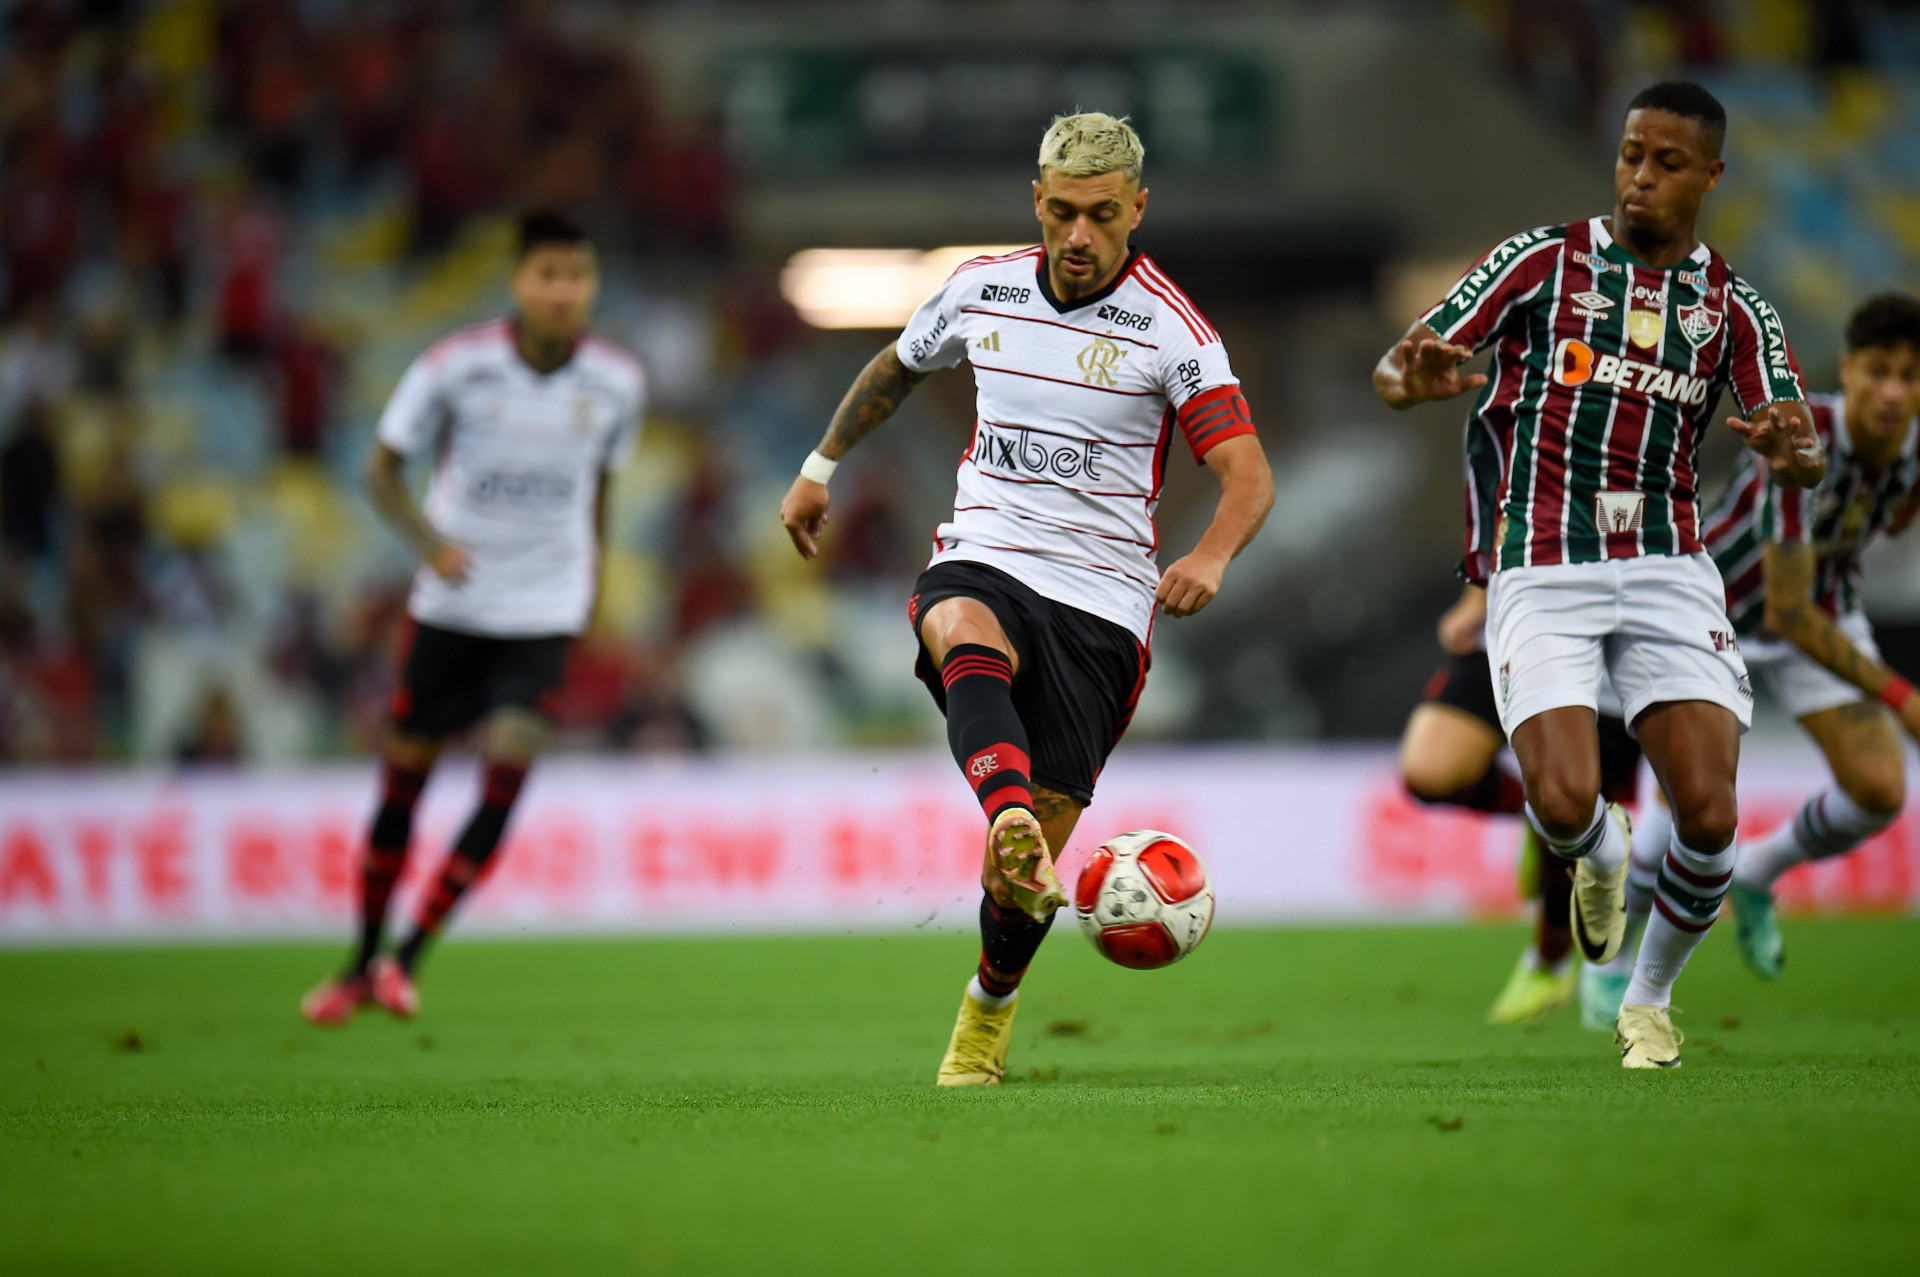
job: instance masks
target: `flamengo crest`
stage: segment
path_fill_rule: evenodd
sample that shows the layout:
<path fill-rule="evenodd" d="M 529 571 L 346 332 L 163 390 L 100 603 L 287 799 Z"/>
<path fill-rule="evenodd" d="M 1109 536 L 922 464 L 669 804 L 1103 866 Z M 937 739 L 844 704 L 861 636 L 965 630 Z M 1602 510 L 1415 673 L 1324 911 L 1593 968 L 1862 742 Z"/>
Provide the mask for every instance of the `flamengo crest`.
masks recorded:
<path fill-rule="evenodd" d="M 1704 301 L 1692 306 L 1678 308 L 1676 314 L 1681 333 L 1696 349 L 1713 338 L 1720 328 L 1723 315 Z"/>

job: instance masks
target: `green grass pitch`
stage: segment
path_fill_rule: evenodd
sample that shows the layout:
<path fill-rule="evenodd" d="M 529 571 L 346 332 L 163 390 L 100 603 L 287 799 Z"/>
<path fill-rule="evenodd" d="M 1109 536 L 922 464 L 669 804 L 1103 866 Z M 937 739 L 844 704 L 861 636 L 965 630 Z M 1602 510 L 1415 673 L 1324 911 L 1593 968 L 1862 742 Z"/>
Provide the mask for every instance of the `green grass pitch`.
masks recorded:
<path fill-rule="evenodd" d="M 344 1031 L 318 1032 L 297 1021 L 294 1002 L 339 950 L 285 947 L 0 952 L 0 1271 L 26 1273 L 804 1273 L 1191 1272 L 1913 1271 L 1920 1212 L 1920 919 L 1791 923 L 1789 976 L 1765 986 L 1740 969 L 1728 933 L 1711 936 L 1681 985 L 1686 1066 L 1679 1074 L 1625 1074 L 1606 1036 L 1580 1030 L 1571 1011 L 1540 1029 L 1487 1028 L 1479 1018 L 1522 943 L 1517 927 L 1223 930 L 1182 967 L 1145 975 L 1108 966 L 1066 927 L 1041 951 L 1016 1030 L 1012 1086 L 947 1093 L 930 1084 L 975 947 L 968 936 L 449 944 L 432 958 L 416 1023 L 368 1015 Z"/>

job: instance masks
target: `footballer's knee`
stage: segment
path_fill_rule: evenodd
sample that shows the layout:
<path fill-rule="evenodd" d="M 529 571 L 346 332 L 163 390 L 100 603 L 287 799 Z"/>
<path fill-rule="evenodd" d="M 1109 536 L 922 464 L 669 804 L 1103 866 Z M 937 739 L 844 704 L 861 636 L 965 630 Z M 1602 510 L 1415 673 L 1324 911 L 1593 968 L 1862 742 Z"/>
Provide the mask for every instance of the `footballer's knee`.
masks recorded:
<path fill-rule="evenodd" d="M 1732 784 L 1710 784 L 1670 793 L 1675 836 L 1682 845 L 1697 852 L 1709 853 L 1721 851 L 1733 842 L 1737 831 L 1737 800 Z"/>
<path fill-rule="evenodd" d="M 1421 756 L 1403 756 L 1401 769 L 1403 784 L 1411 796 L 1423 802 L 1436 803 L 1445 801 L 1474 783 L 1485 771 L 1484 767 L 1470 774 L 1455 759 Z"/>
<path fill-rule="evenodd" d="M 1835 769 L 1837 782 L 1842 790 L 1859 808 L 1873 816 L 1891 820 L 1901 812 L 1905 799 L 1905 778 L 1901 758 L 1897 754 L 1888 759 L 1853 760 L 1852 765 Z"/>
<path fill-rule="evenodd" d="M 433 767 L 442 744 L 437 738 L 396 731 L 389 732 L 383 747 L 384 758 L 390 765 L 410 771 L 427 771 Z"/>
<path fill-rule="evenodd" d="M 490 759 L 523 764 L 530 763 L 551 739 L 551 728 L 545 717 L 533 710 L 509 705 L 499 710 L 490 718 L 485 732 L 484 751 Z"/>
<path fill-rule="evenodd" d="M 942 600 L 929 609 L 920 622 L 919 630 L 921 641 L 936 664 L 942 663 L 953 648 L 964 645 L 986 646 L 1005 654 L 1017 673 L 1019 658 L 998 619 L 990 607 L 979 600 L 956 595 Z"/>
<path fill-rule="evenodd" d="M 1549 768 L 1545 775 L 1525 778 L 1527 799 L 1535 817 L 1547 835 L 1558 840 L 1569 841 L 1578 838 L 1592 826 L 1598 795 L 1597 778 L 1581 777 L 1573 773 Z"/>

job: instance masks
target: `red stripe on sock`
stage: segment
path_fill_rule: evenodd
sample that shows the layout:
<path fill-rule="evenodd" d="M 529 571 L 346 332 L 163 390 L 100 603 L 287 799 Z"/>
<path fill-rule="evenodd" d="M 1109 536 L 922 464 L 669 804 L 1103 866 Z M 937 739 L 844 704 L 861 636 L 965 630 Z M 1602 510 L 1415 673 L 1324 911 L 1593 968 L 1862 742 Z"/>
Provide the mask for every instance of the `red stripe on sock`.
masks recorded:
<path fill-rule="evenodd" d="M 1008 743 L 1001 742 L 977 752 L 969 758 L 963 770 L 970 785 L 978 792 L 984 784 L 993 778 L 1016 774 L 1024 781 L 1031 773 L 1030 759 L 1026 752 Z"/>
<path fill-rule="evenodd" d="M 1031 788 L 1026 785 L 1008 785 L 992 792 L 980 800 L 982 808 L 991 819 L 1007 807 L 1016 805 L 1031 808 L 1032 804 Z"/>
<path fill-rule="evenodd" d="M 1020 972 L 1011 974 L 1010 978 L 1001 978 L 1008 973 L 996 973 L 991 967 L 983 950 L 980 957 L 977 969 L 977 976 L 984 990 L 995 997 L 1004 997 L 1016 991 L 1025 973 L 1024 969 Z"/>
<path fill-rule="evenodd" d="M 525 765 L 494 763 L 488 765 L 485 771 L 483 787 L 483 802 L 490 805 L 507 806 L 514 802 L 527 774 Z"/>
<path fill-rule="evenodd" d="M 1711 877 L 1700 875 L 1686 868 L 1668 851 L 1665 860 L 1665 867 L 1683 880 L 1705 891 L 1713 891 L 1725 888 L 1730 882 L 1732 875 L 1731 871 L 1721 875 Z"/>
<path fill-rule="evenodd" d="M 384 768 L 382 797 L 384 802 L 410 806 L 417 801 L 427 780 L 427 772 L 388 763 Z"/>
<path fill-rule="evenodd" d="M 1010 684 L 1012 675 L 1011 665 L 1003 658 L 997 660 L 978 656 L 963 656 L 952 659 L 941 668 L 942 687 L 949 689 L 961 677 L 980 676 L 993 678 Z"/>
<path fill-rule="evenodd" d="M 1656 893 L 1654 897 L 1654 905 L 1668 922 L 1681 930 L 1694 934 L 1705 933 L 1713 924 L 1713 920 L 1702 923 L 1679 914 Z"/>

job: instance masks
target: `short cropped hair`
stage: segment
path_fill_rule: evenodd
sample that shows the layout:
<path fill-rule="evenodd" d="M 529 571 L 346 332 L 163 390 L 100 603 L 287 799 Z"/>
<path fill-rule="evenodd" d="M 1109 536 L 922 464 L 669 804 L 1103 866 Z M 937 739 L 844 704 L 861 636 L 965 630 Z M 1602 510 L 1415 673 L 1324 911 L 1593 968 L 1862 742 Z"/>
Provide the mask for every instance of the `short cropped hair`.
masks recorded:
<path fill-rule="evenodd" d="M 563 215 L 549 210 L 535 210 L 523 214 L 519 220 L 517 230 L 517 256 L 523 259 L 537 249 L 550 246 L 571 247 L 590 247 L 590 240 L 585 230 L 577 223 Z"/>
<path fill-rule="evenodd" d="M 1853 312 L 1845 328 L 1845 347 L 1850 352 L 1871 348 L 1894 348 L 1904 345 L 1920 355 L 1920 299 L 1902 292 L 1885 292 L 1871 297 Z"/>
<path fill-rule="evenodd" d="M 1703 138 L 1712 156 L 1716 158 L 1721 154 L 1727 129 L 1727 118 L 1723 105 L 1706 89 L 1694 82 L 1674 80 L 1656 83 L 1640 91 L 1629 103 L 1628 112 L 1645 109 L 1657 110 L 1698 121 Z"/>
<path fill-rule="evenodd" d="M 1041 141 L 1038 162 L 1042 171 L 1050 169 L 1065 176 L 1086 177 L 1118 171 L 1124 173 L 1129 182 L 1138 183 L 1143 175 L 1144 145 L 1126 117 L 1116 118 L 1101 112 L 1084 112 L 1056 117 Z"/>

